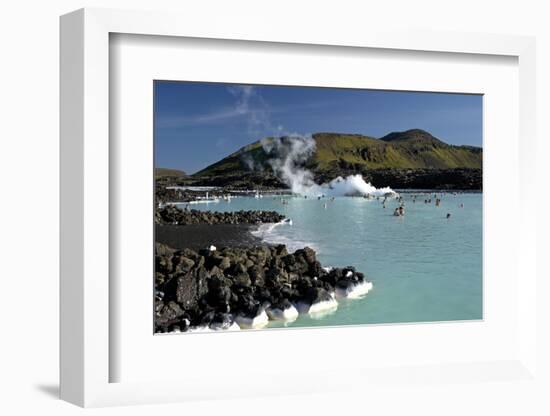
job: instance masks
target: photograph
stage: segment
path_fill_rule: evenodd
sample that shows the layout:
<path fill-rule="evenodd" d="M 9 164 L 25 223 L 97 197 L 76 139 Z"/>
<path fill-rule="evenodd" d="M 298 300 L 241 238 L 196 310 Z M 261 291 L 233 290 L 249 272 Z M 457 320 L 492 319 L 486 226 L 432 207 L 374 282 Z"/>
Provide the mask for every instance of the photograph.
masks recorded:
<path fill-rule="evenodd" d="M 405 91 L 303 86 L 240 84 L 157 80 L 153 82 L 154 166 L 154 284 L 154 334 L 280 329 L 483 320 L 483 221 L 483 94 Z"/>

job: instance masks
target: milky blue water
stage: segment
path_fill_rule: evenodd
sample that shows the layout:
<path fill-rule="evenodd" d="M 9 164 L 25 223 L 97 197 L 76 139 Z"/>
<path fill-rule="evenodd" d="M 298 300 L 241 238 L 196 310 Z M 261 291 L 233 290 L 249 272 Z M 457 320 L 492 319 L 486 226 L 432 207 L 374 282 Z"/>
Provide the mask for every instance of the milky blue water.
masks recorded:
<path fill-rule="evenodd" d="M 290 197 L 284 197 L 288 204 L 282 204 L 281 197 L 266 197 L 259 199 L 251 197 L 234 198 L 229 202 L 192 205 L 194 209 L 222 211 L 253 210 L 275 210 L 292 219 L 293 225 L 281 225 L 260 233 L 267 242 L 288 244 L 290 250 L 308 245 L 315 249 L 323 266 L 355 266 L 357 270 L 365 273 L 367 279 L 374 284 L 373 290 L 362 299 L 340 301 L 337 311 L 320 319 L 314 319 L 302 316 L 288 327 L 353 324 L 414 322 L 482 319 L 482 193 L 443 194 L 441 205 L 436 207 L 433 195 L 417 195 L 415 204 L 411 193 L 402 193 L 405 203 L 405 217 L 395 217 L 392 210 L 400 204 L 395 200 L 387 200 L 385 209 L 381 200 L 368 200 L 363 198 L 339 197 L 333 201 Z M 423 203 L 427 198 L 432 198 L 432 204 Z"/>

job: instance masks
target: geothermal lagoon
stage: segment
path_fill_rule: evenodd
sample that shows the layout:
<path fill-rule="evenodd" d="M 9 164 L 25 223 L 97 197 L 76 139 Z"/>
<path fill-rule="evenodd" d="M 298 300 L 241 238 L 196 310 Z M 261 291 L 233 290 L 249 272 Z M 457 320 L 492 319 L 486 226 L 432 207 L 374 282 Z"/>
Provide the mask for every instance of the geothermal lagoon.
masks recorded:
<path fill-rule="evenodd" d="M 155 235 L 154 312 L 156 333 L 207 331 L 478 320 L 483 318 L 482 250 L 483 162 L 483 95 L 334 88 L 155 81 Z"/>
<path fill-rule="evenodd" d="M 319 261 L 326 267 L 337 266 L 352 266 L 365 274 L 365 279 L 373 284 L 372 290 L 358 299 L 338 299 L 338 307 L 315 317 L 301 313 L 294 322 L 270 321 L 268 327 L 309 327 L 331 325 L 350 325 L 482 319 L 482 192 L 465 193 L 417 191 L 400 192 L 401 202 L 396 198 L 375 197 L 371 198 L 342 196 L 327 198 L 281 195 L 266 195 L 217 199 L 213 202 L 193 204 L 192 209 L 211 212 L 264 211 L 275 211 L 290 219 L 292 223 L 264 224 L 252 228 L 250 232 L 267 244 L 285 244 L 289 252 L 308 246 L 315 250 Z M 405 216 L 393 216 L 394 209 L 403 204 L 405 208 Z M 437 197 L 441 199 L 439 206 L 434 205 Z M 187 203 L 177 204 L 183 210 Z"/>

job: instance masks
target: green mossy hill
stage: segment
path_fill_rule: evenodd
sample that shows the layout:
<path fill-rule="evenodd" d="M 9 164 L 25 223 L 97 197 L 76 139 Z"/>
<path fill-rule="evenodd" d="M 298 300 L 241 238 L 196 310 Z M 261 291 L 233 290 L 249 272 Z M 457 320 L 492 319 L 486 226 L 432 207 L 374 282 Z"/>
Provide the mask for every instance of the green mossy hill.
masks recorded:
<path fill-rule="evenodd" d="M 343 167 L 352 166 L 363 171 L 367 169 L 482 169 L 482 149 L 471 146 L 457 146 L 448 144 L 423 130 L 413 129 L 402 132 L 391 133 L 379 139 L 359 134 L 325 133 L 317 133 L 312 136 L 316 144 L 315 151 L 307 162 L 307 167 L 317 174 L 326 171 L 331 171 L 339 166 Z M 212 177 L 229 174 L 234 175 L 238 172 L 263 171 L 271 171 L 268 161 L 272 155 L 268 155 L 262 146 L 262 142 L 258 141 L 244 147 L 223 159 L 192 175 L 196 178 L 208 176 Z M 265 143 L 274 140 L 269 138 L 262 141 Z"/>

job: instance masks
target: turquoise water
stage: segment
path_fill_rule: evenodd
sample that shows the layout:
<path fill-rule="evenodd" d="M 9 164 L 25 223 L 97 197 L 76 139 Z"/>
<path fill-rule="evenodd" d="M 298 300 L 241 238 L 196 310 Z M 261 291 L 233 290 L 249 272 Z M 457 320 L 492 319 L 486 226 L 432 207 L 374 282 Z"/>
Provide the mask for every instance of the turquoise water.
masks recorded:
<path fill-rule="evenodd" d="M 263 230 L 259 232 L 267 242 L 288 244 L 290 250 L 308 245 L 315 249 L 323 266 L 354 266 L 374 284 L 373 290 L 362 299 L 340 301 L 337 311 L 320 319 L 301 316 L 289 327 L 353 324 L 415 322 L 482 319 L 482 193 L 444 194 L 440 206 L 436 208 L 434 195 L 418 195 L 414 204 L 412 194 L 403 193 L 406 212 L 404 217 L 393 217 L 393 210 L 400 204 L 395 200 L 388 200 L 384 209 L 381 200 L 345 197 L 336 198 L 334 201 L 287 197 L 288 204 L 281 204 L 281 197 L 265 197 L 260 199 L 243 197 L 217 203 L 192 205 L 193 209 L 224 211 L 249 210 L 275 210 L 292 219 L 294 225 L 262 226 Z M 432 204 L 425 204 L 423 200 L 432 197 Z M 446 213 L 451 213 L 451 218 L 446 218 Z"/>

